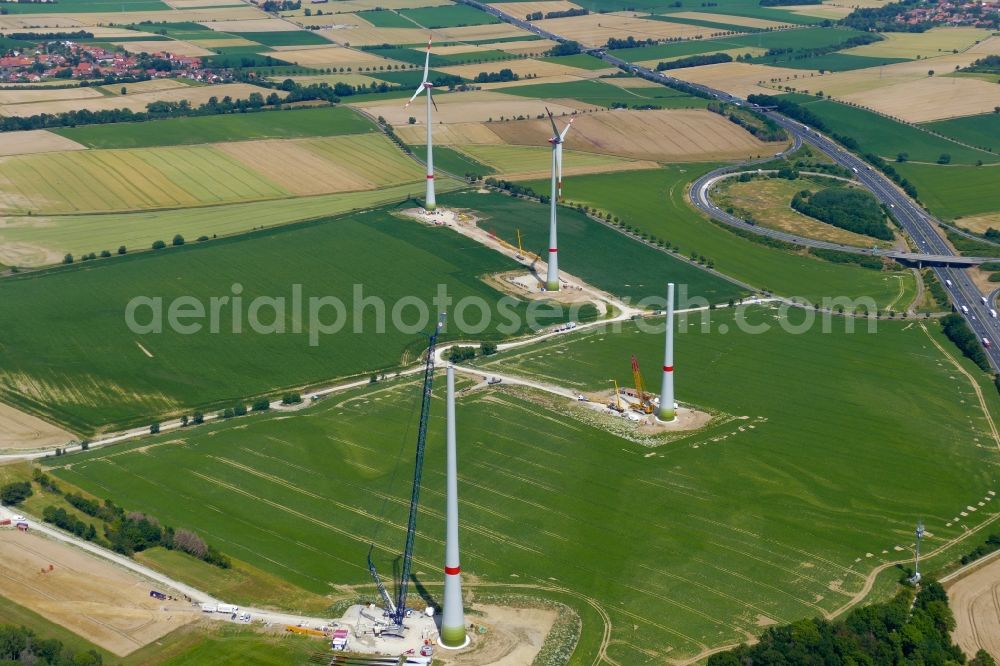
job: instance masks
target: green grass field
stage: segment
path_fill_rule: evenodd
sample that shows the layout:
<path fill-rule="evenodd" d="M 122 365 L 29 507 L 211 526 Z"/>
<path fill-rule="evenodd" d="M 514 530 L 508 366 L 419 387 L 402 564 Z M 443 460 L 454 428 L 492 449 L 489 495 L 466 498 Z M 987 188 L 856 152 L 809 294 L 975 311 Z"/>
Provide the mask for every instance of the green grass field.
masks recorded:
<path fill-rule="evenodd" d="M 447 146 L 435 146 L 433 153 L 435 170 L 440 169 L 461 177 L 471 173 L 482 176 L 487 176 L 496 173 L 496 169 L 475 159 L 469 155 Z M 410 146 L 414 153 L 421 161 L 426 159 L 426 144 Z"/>
<path fill-rule="evenodd" d="M 216 148 L 208 146 L 192 146 L 100 151 L 80 151 L 9 157 L 4 159 L 4 174 L 8 184 L 0 195 L 1 210 L 10 214 L 23 214 L 29 211 L 35 214 L 128 210 L 187 206 L 284 197 L 290 193 Z"/>
<path fill-rule="evenodd" d="M 26 262 L 24 254 L 19 254 L 18 266 L 43 265 L 53 260 L 45 260 L 45 251 L 53 253 L 57 259 L 68 253 L 78 257 L 90 252 L 114 251 L 123 244 L 130 251 L 148 249 L 155 240 L 169 240 L 178 233 L 190 240 L 203 236 L 223 236 L 343 213 L 390 203 L 398 203 L 412 197 L 423 196 L 424 186 L 422 182 L 380 188 L 376 190 L 194 208 L 123 213 L 57 216 L 46 218 L 9 218 L 0 238 L 0 253 L 5 244 L 40 248 L 34 261 Z M 448 178 L 438 178 L 437 191 L 445 191 L 461 186 L 458 182 Z"/>
<path fill-rule="evenodd" d="M 543 83 L 503 88 L 504 93 L 539 99 L 560 98 L 576 99 L 581 102 L 609 107 L 615 103 L 624 103 L 630 106 L 652 106 L 662 108 L 704 108 L 707 104 L 707 100 L 685 94 L 667 87 L 625 89 L 595 80 L 583 80 L 559 83 Z"/>
<path fill-rule="evenodd" d="M 864 56 L 836 52 L 819 56 L 804 58 L 795 58 L 790 55 L 782 56 L 770 56 L 758 58 L 754 58 L 753 63 L 771 65 L 796 69 L 817 70 L 829 72 L 836 72 L 870 68 L 901 62 L 908 62 L 906 58 L 892 58 Z"/>
<path fill-rule="evenodd" d="M 425 28 L 442 28 L 499 23 L 499 20 L 491 15 L 466 5 L 451 4 L 441 6 L 404 9 L 398 10 L 399 14 L 410 19 Z"/>
<path fill-rule="evenodd" d="M 622 664 L 686 658 L 759 632 L 767 621 L 785 622 L 837 610 L 862 588 L 867 574 L 878 563 L 906 557 L 916 519 L 923 518 L 931 535 L 926 550 L 995 514 L 991 504 L 951 525 L 952 518 L 987 495 L 998 456 L 970 385 L 933 346 L 919 325 L 880 321 L 878 334 L 845 334 L 838 319 L 830 333 L 789 334 L 777 329 L 776 310 L 760 307 L 746 312 L 747 323 L 772 327 L 759 335 L 740 333 L 730 311 L 715 311 L 710 333 L 689 321 L 677 339 L 678 397 L 718 414 L 710 426 L 650 449 L 618 419 L 605 419 L 569 401 L 504 388 L 464 394 L 458 408 L 463 567 L 479 584 L 562 585 L 580 594 L 573 605 L 606 611 L 611 635 L 608 656 Z M 367 584 L 367 544 L 376 543 L 376 562 L 388 573 L 403 542 L 411 469 L 407 451 L 415 434 L 416 383 L 411 380 L 334 396 L 298 415 L 253 417 L 242 428 L 214 425 L 58 460 L 55 475 L 98 495 L 208 534 L 221 549 L 313 592 L 327 592 L 332 584 Z M 629 379 L 629 355 L 636 352 L 653 385 L 663 337 L 625 326 L 621 333 L 598 331 L 570 335 L 497 358 L 489 367 L 533 375 L 582 390 L 603 390 L 609 377 Z M 433 601 L 440 588 L 443 526 L 443 408 L 439 391 L 432 407 L 414 570 Z M 592 663 L 602 626 L 585 626 L 584 644 L 570 663 Z M 977 374 L 992 408 L 998 400 L 986 377 Z M 905 395 L 896 390 L 902 376 L 908 384 Z"/>
<path fill-rule="evenodd" d="M 982 167 L 954 166 L 944 166 L 906 163 L 897 166 L 899 172 L 913 183 L 918 191 L 920 200 L 935 214 L 945 218 L 952 219 L 970 215 L 1000 211 L 1000 189 L 997 185 L 1000 180 L 1000 166 Z"/>
<path fill-rule="evenodd" d="M 470 52 L 442 55 L 432 53 L 430 63 L 432 68 L 479 62 L 485 63 L 517 59 L 515 55 L 496 49 L 487 49 Z M 422 78 L 422 70 L 426 57 L 426 51 L 422 48 L 398 48 L 374 48 L 365 50 L 391 59 L 417 66 Z"/>
<path fill-rule="evenodd" d="M 377 27 L 384 28 L 412 28 L 416 27 L 414 23 L 394 11 L 379 9 L 359 12 L 358 11 L 357 16 Z"/>
<path fill-rule="evenodd" d="M 560 269 L 614 295 L 636 302 L 647 296 L 660 294 L 668 280 L 687 284 L 690 293 L 718 303 L 742 295 L 745 290 L 675 258 L 639 243 L 590 219 L 575 210 L 563 208 L 558 215 Z M 503 195 L 458 192 L 440 197 L 446 205 L 475 210 L 483 219 L 478 224 L 513 244 L 517 244 L 517 229 L 521 232 L 524 250 L 547 257 L 549 206 L 516 200 Z"/>
<path fill-rule="evenodd" d="M 177 208 L 283 198 L 338 190 L 356 191 L 403 184 L 422 177 L 419 166 L 381 133 L 308 138 L 287 142 L 260 143 L 248 142 L 233 146 L 208 145 L 79 151 L 10 157 L 3 160 L 7 187 L 0 195 L 0 206 L 9 214 L 32 216 L 50 214 L 125 211 L 165 208 Z M 289 177 L 303 160 L 309 167 L 293 178 Z"/>
<path fill-rule="evenodd" d="M 686 202 L 686 185 L 700 175 L 719 166 L 707 164 L 673 165 L 663 169 L 568 177 L 564 181 L 564 197 L 569 202 L 587 204 L 612 213 L 639 230 L 669 241 L 683 257 L 695 253 L 713 260 L 717 270 L 757 287 L 815 302 L 825 297 L 847 296 L 851 297 L 870 296 L 882 307 L 898 299 L 899 282 L 893 275 L 842 264 L 833 264 L 808 256 L 768 247 L 740 237 L 707 220 Z M 914 291 L 912 277 L 906 272 L 900 274 L 908 292 Z M 544 180 L 526 183 L 532 187 L 544 187 Z"/>
<path fill-rule="evenodd" d="M 92 148 L 130 148 L 195 144 L 272 138 L 291 138 L 313 136 L 331 136 L 372 132 L 377 130 L 368 119 L 347 107 L 337 106 L 230 115 L 174 118 L 137 123 L 117 123 L 113 125 L 95 125 L 55 129 L 54 132 Z"/>
<path fill-rule="evenodd" d="M 996 152 L 1000 152 L 1000 113 L 992 113 L 927 123 L 924 127 L 962 142 Z M 984 162 L 994 161 L 998 158 L 984 159 Z"/>
<path fill-rule="evenodd" d="M 593 70 L 608 69 L 608 64 L 598 58 L 587 54 L 582 53 L 577 55 L 549 57 L 540 58 L 542 61 L 565 65 L 593 71 Z"/>
<path fill-rule="evenodd" d="M 958 164 L 974 164 L 981 159 L 985 163 L 999 162 L 1000 157 L 982 150 L 973 149 L 872 112 L 836 102 L 798 94 L 794 100 L 821 118 L 835 132 L 855 138 L 866 152 L 874 152 L 891 161 L 901 152 L 907 153 L 911 161 L 935 163 L 943 152 L 951 155 L 952 162 Z"/>
<path fill-rule="evenodd" d="M 645 18 L 673 23 L 711 28 L 724 31 L 740 33 L 749 33 L 756 32 L 760 29 L 748 28 L 747 26 L 723 22 L 725 17 L 721 15 L 719 21 L 674 16 L 670 14 L 664 15 L 651 15 Z"/>
<path fill-rule="evenodd" d="M 330 45 L 330 41 L 318 34 L 308 30 L 291 30 L 289 31 L 261 32 L 235 32 L 231 34 L 259 43 L 267 47 L 284 46 Z"/>
<path fill-rule="evenodd" d="M 392 325 L 391 308 L 404 297 L 415 296 L 434 310 L 429 301 L 443 283 L 456 300 L 466 296 L 482 298 L 493 314 L 489 327 L 471 338 L 499 337 L 498 327 L 509 319 L 497 316 L 499 294 L 479 279 L 481 275 L 517 267 L 515 262 L 445 229 L 427 227 L 377 210 L 369 212 L 187 246 L 97 262 L 44 273 L 26 274 L 0 281 L 0 310 L 4 321 L 18 320 L 20 325 L 4 332 L 0 356 L 0 398 L 43 414 L 84 434 L 105 427 L 147 423 L 198 405 L 219 406 L 248 396 L 396 367 L 423 345 L 422 336 Z M 185 335 L 170 326 L 164 309 L 163 333 L 132 333 L 124 318 L 128 302 L 135 297 L 163 298 L 165 309 L 174 298 L 193 295 L 209 309 L 211 297 L 232 297 L 234 283 L 242 285 L 241 318 L 233 301 L 221 311 L 213 334 L 207 319 L 198 334 Z M 338 296 L 345 303 L 344 328 L 338 335 L 320 335 L 320 325 L 309 321 L 309 297 Z M 257 334 L 251 326 L 250 302 L 258 296 L 285 299 L 284 314 L 275 315 L 274 308 L 265 304 L 259 322 L 283 321 L 285 333 Z M 385 332 L 381 334 L 375 306 L 354 312 L 354 284 L 363 284 L 363 295 L 379 296 L 386 301 Z M 292 299 L 295 284 L 301 285 L 301 324 L 296 328 Z M 398 316 L 404 324 L 419 323 L 419 313 L 410 305 Z M 328 305 L 321 313 L 323 323 L 338 321 L 337 309 Z M 476 308 L 471 309 L 467 320 L 477 323 Z M 154 317 L 148 306 L 139 321 Z M 512 310 L 524 311 L 522 302 Z"/>

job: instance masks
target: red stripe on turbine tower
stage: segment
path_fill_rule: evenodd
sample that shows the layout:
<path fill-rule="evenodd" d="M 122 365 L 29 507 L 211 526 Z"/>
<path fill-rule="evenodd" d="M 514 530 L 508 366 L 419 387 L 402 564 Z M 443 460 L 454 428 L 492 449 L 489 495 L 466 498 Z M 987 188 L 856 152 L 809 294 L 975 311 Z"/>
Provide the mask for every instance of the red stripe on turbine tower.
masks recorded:
<path fill-rule="evenodd" d="M 664 366 L 663 369 L 666 372 L 672 372 L 673 370 L 673 366 Z"/>
<path fill-rule="evenodd" d="M 558 251 L 557 248 L 549 248 L 548 252 L 549 251 L 551 253 L 555 253 Z"/>
<path fill-rule="evenodd" d="M 427 179 L 434 179 L 434 175 L 433 174 L 429 174 L 425 177 L 427 177 Z"/>
<path fill-rule="evenodd" d="M 445 573 L 448 575 L 458 575 L 461 571 L 460 567 L 453 567 L 445 566 Z"/>

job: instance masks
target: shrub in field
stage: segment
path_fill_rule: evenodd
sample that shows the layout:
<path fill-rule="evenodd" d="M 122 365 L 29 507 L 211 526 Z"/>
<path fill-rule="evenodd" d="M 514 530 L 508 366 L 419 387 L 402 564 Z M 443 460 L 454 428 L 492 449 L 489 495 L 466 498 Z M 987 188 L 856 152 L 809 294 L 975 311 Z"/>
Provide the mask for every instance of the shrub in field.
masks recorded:
<path fill-rule="evenodd" d="M 32 495 L 33 493 L 30 482 L 13 482 L 0 487 L 0 502 L 4 505 L 11 506 L 19 504 Z"/>

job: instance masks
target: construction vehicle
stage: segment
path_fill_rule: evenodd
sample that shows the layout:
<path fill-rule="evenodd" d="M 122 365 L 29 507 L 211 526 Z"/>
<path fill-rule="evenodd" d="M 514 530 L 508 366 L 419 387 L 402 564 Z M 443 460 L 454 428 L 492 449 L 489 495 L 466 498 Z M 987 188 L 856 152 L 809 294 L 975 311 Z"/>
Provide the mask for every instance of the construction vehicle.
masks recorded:
<path fill-rule="evenodd" d="M 624 413 L 625 409 L 620 397 L 620 391 L 616 380 L 611 379 L 614 385 L 614 402 L 609 402 L 608 407 L 609 408 L 620 413 Z"/>
<path fill-rule="evenodd" d="M 326 633 L 320 630 L 290 625 L 285 625 L 285 631 L 291 633 L 309 636 L 326 637 Z"/>
<path fill-rule="evenodd" d="M 413 547 L 416 531 L 416 522 L 429 416 L 437 340 L 445 321 L 445 315 L 442 313 L 433 332 L 430 336 L 423 379 L 422 398 L 417 440 L 414 472 L 407 531 L 398 586 L 398 594 L 394 602 L 377 571 L 372 558 L 374 543 L 370 545 L 368 556 L 368 568 L 384 604 L 385 619 L 380 619 L 365 615 L 369 619 L 380 625 L 380 634 L 403 637 L 404 628 L 404 619 L 411 613 L 406 607 L 407 592 L 411 571 Z"/>
<path fill-rule="evenodd" d="M 631 358 L 631 362 L 634 384 L 638 403 L 633 405 L 633 409 L 649 415 L 654 412 L 653 396 L 646 391 L 636 356 L 632 353 Z"/>

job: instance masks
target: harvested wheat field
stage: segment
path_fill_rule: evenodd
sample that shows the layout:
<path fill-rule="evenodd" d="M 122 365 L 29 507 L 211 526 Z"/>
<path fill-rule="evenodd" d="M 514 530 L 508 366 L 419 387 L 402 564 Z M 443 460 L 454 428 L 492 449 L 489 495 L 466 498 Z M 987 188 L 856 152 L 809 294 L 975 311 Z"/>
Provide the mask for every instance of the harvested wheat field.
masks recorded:
<path fill-rule="evenodd" d="M 438 126 L 434 128 L 434 145 L 461 145 L 465 144 L 494 145 L 506 143 L 505 141 L 490 128 L 503 125 L 503 123 L 483 123 L 473 122 L 469 123 L 456 123 Z M 421 145 L 426 143 L 426 128 L 416 125 L 407 125 L 397 129 L 396 132 L 403 141 L 410 144 L 417 144 Z"/>
<path fill-rule="evenodd" d="M 822 5 L 800 5 L 784 6 L 780 9 L 802 16 L 814 17 L 834 20 L 838 20 L 843 18 L 851 13 L 853 9 L 849 7 L 843 7 L 824 4 Z"/>
<path fill-rule="evenodd" d="M 477 63 L 437 68 L 440 71 L 470 79 L 474 79 L 479 73 L 486 71 L 497 71 L 501 69 L 509 69 L 523 79 L 529 76 L 543 78 L 566 75 L 584 75 L 597 76 L 593 72 L 552 62 L 530 59 L 519 59 L 515 60 L 489 63 Z"/>
<path fill-rule="evenodd" d="M 26 131 L 0 133 L 0 156 L 20 155 L 51 152 L 78 150 L 84 150 L 86 147 L 72 140 L 46 130 L 32 130 Z"/>
<path fill-rule="evenodd" d="M 273 91 L 283 96 L 287 94 L 282 91 L 274 91 L 247 84 L 235 83 L 209 86 L 187 86 L 126 96 L 106 97 L 92 90 L 85 90 L 98 96 L 72 99 L 61 98 L 38 102 L 10 104 L 2 101 L 7 93 L 31 93 L 50 92 L 41 90 L 23 91 L 0 91 L 0 116 L 30 116 L 43 113 L 57 113 L 83 109 L 94 111 L 128 108 L 134 111 L 145 111 L 148 104 L 154 101 L 173 101 L 188 100 L 192 106 L 198 106 L 208 101 L 213 95 L 220 99 L 228 95 L 235 99 L 245 99 L 255 92 L 268 95 Z M 51 92 L 74 92 L 76 89 Z"/>
<path fill-rule="evenodd" d="M 148 596 L 154 585 L 139 576 L 63 543 L 50 540 L 38 535 L 2 529 L 0 538 L 0 594 L 85 638 L 91 642 L 119 656 L 124 656 L 200 617 L 192 605 L 184 602 L 159 601 Z"/>
<path fill-rule="evenodd" d="M 365 190 L 420 180 L 424 175 L 420 165 L 408 158 L 383 136 L 376 134 L 295 140 L 270 140 L 217 144 L 217 148 L 242 164 L 264 175 L 293 194 L 306 195 Z"/>
<path fill-rule="evenodd" d="M 682 69 L 672 70 L 671 74 L 680 79 L 713 87 L 744 98 L 751 94 L 774 94 L 774 89 L 766 86 L 789 85 L 800 89 L 814 87 L 825 90 L 827 77 L 819 78 L 815 71 L 733 62 L 723 63 Z M 818 82 L 813 84 L 811 78 L 816 78 Z"/>
<path fill-rule="evenodd" d="M 1000 103 L 1000 85 L 979 79 L 960 77 L 927 77 L 922 80 L 909 82 L 856 94 L 843 96 L 846 100 L 903 120 L 916 123 L 992 112 Z"/>
<path fill-rule="evenodd" d="M 450 0 L 378 0 L 377 6 L 386 9 L 395 10 L 447 5 L 452 4 Z M 335 9 L 339 12 L 358 12 L 372 9 L 374 5 L 370 0 L 337 0 Z"/>
<path fill-rule="evenodd" d="M 540 40 L 533 40 L 515 41 L 494 43 L 482 45 L 482 48 L 499 50 L 516 55 L 541 55 L 546 53 L 558 43 L 544 38 Z"/>
<path fill-rule="evenodd" d="M 850 95 L 886 88 L 899 84 L 927 79 L 929 70 L 933 70 L 939 76 L 949 73 L 966 66 L 987 53 L 976 53 L 973 49 L 988 46 L 984 43 L 965 52 L 957 54 L 948 54 L 932 58 L 895 63 L 881 67 L 824 74 L 816 83 L 810 82 L 816 90 L 822 89 L 828 96 L 836 99 L 845 98 Z M 802 85 L 790 84 L 801 89 Z"/>
<path fill-rule="evenodd" d="M 27 414 L 0 402 L 0 451 L 9 450 L 25 450 L 46 449 L 66 444 L 74 438 L 72 434 L 31 415 Z"/>
<path fill-rule="evenodd" d="M 446 41 L 474 41 L 492 39 L 504 39 L 514 37 L 529 37 L 530 33 L 507 23 L 477 25 L 441 28 L 432 30 L 435 40 Z"/>
<path fill-rule="evenodd" d="M 720 22 L 729 24 L 754 28 L 775 28 L 788 25 L 777 21 L 731 15 L 725 15 L 724 18 L 717 14 L 706 13 L 694 11 L 685 11 L 666 15 L 666 18 L 675 17 L 691 19 L 713 22 Z"/>
<path fill-rule="evenodd" d="M 115 46 L 119 46 L 130 53 L 157 53 L 165 51 L 175 55 L 198 57 L 214 55 L 214 52 L 189 42 L 175 40 L 168 42 L 155 40 L 153 41 L 137 41 L 111 42 Z"/>
<path fill-rule="evenodd" d="M 556 101 L 527 98 L 489 91 L 471 91 L 436 96 L 435 101 L 439 109 L 434 115 L 435 122 L 444 124 L 464 122 L 498 120 L 523 116 L 532 118 L 545 113 L 546 105 L 555 115 L 569 114 L 601 108 L 599 107 L 567 100 Z M 416 116 L 419 124 L 423 114 L 412 107 L 407 109 L 398 101 L 368 101 L 354 105 L 373 117 L 382 116 L 390 123 L 397 126 L 407 126 L 409 116 Z"/>
<path fill-rule="evenodd" d="M 883 33 L 885 40 L 843 51 L 847 54 L 863 56 L 901 58 L 932 58 L 952 52 L 953 50 L 964 51 L 990 36 L 990 31 L 983 29 L 959 27 L 939 27 L 920 33 Z"/>
<path fill-rule="evenodd" d="M 276 57 L 301 66 L 314 67 L 337 67 L 348 66 L 352 67 L 405 64 L 375 54 L 334 45 L 308 48 L 300 48 L 280 49 Z"/>
<path fill-rule="evenodd" d="M 77 20 L 67 17 L 44 14 L 40 15 L 0 15 L 0 30 L 15 31 L 22 31 L 27 28 L 56 28 L 79 27 L 86 24 Z"/>
<path fill-rule="evenodd" d="M 674 110 L 622 111 L 591 112 L 577 116 L 573 131 L 567 140 L 567 148 L 589 153 L 660 162 L 739 159 L 772 153 L 787 144 L 763 143 L 741 128 L 718 115 L 704 110 Z M 499 145 L 542 146 L 551 134 L 551 127 L 546 119 L 527 120 L 485 123 L 456 123 L 435 128 L 435 142 L 442 145 L 458 145 L 469 153 L 474 145 Z M 399 136 L 408 143 L 423 144 L 426 140 L 425 129 L 419 126 L 406 126 L 398 129 Z"/>
<path fill-rule="evenodd" d="M 646 160 L 669 162 L 726 159 L 737 159 L 772 153 L 786 144 L 765 143 L 758 140 L 746 131 L 717 114 L 704 110 L 666 110 L 632 111 L 620 110 L 579 115 L 574 122 L 574 129 L 567 139 L 566 147 L 576 150 Z M 506 143 L 516 145 L 539 145 L 544 143 L 552 132 L 547 120 L 530 120 L 488 124 L 488 128 Z"/>
<path fill-rule="evenodd" d="M 956 226 L 966 229 L 975 233 L 985 234 L 990 229 L 1000 229 L 1000 212 L 990 213 L 961 217 L 955 221 Z"/>
<path fill-rule="evenodd" d="M 543 15 L 550 12 L 560 11 L 575 10 L 581 9 L 580 6 L 567 0 L 534 0 L 532 1 L 520 2 L 490 3 L 491 6 L 519 18 L 523 18 L 530 14 L 541 12 Z"/>
<path fill-rule="evenodd" d="M 591 47 L 604 46 L 609 38 L 620 38 L 630 35 L 638 39 L 694 38 L 707 36 L 717 30 L 699 26 L 644 19 L 614 14 L 592 14 L 583 16 L 549 19 L 533 22 L 538 27 Z"/>
<path fill-rule="evenodd" d="M 188 87 L 188 85 L 176 79 L 151 79 L 149 80 L 126 84 L 117 84 L 95 87 L 94 89 L 106 94 L 115 95 L 121 95 L 121 90 L 123 86 L 126 90 L 126 95 L 131 94 L 158 92 Z"/>
<path fill-rule="evenodd" d="M 527 179 L 546 177 L 551 173 L 551 149 L 547 146 L 476 145 L 458 147 L 460 151 L 467 154 L 477 160 L 493 167 L 501 174 L 508 178 Z M 659 166 L 656 162 L 631 160 L 608 155 L 597 154 L 568 149 L 564 151 L 563 172 L 565 176 L 629 170 L 657 168 Z"/>
<path fill-rule="evenodd" d="M 1000 559 L 992 558 L 992 560 L 955 581 L 946 584 L 950 606 L 954 612 L 956 627 L 952 635 L 953 641 L 971 658 L 978 650 L 983 649 L 996 659 L 1000 659 Z"/>
<path fill-rule="evenodd" d="M 208 7 L 216 7 L 220 5 L 219 0 L 162 0 L 168 5 L 174 9 L 192 9 Z"/>
<path fill-rule="evenodd" d="M 76 100 L 102 98 L 101 92 L 89 88 L 71 88 L 59 89 L 43 88 L 21 89 L 0 89 L 0 106 L 15 104 L 43 102 L 54 100 Z"/>
<path fill-rule="evenodd" d="M 241 20 L 230 20 L 200 21 L 201 25 L 214 31 L 236 33 L 269 32 L 285 32 L 296 31 L 300 29 L 297 25 L 281 19 L 269 18 L 253 18 Z"/>
<path fill-rule="evenodd" d="M 172 22 L 187 22 L 249 20 L 269 17 L 266 13 L 248 4 L 221 6 L 216 5 L 211 7 L 184 9 L 167 12 L 154 10 L 142 11 L 113 12 L 64 14 L 56 18 L 75 21 L 77 25 L 93 26 L 150 23 L 157 23 L 168 19 Z M 33 19 L 42 18 L 34 15 Z M 50 20 L 47 15 L 44 20 Z"/>
<path fill-rule="evenodd" d="M 316 25 L 323 26 L 319 34 L 337 44 L 354 46 L 377 45 L 386 43 L 395 44 L 418 44 L 422 42 L 426 43 L 428 31 L 415 28 L 379 28 L 371 26 L 361 19 L 349 15 L 326 15 L 319 17 L 311 17 L 306 19 L 310 25 Z"/>

